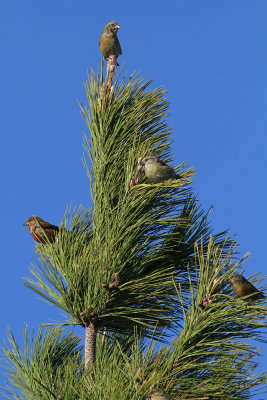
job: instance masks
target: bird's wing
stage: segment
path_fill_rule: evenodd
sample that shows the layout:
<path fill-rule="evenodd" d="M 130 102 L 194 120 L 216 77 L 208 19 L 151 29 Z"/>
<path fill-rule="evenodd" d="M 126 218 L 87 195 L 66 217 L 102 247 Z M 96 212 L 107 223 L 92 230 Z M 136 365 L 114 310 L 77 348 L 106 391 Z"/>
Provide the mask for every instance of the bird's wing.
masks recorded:
<path fill-rule="evenodd" d="M 254 294 L 255 298 L 262 299 L 260 298 L 265 298 L 265 297 L 262 292 L 257 289 L 252 283 L 247 280 L 246 281 L 246 282 L 250 289 L 251 294 L 255 293 Z"/>
<path fill-rule="evenodd" d="M 118 39 L 117 35 L 114 35 L 114 49 L 117 55 L 118 53 L 118 55 L 122 54 L 122 52 L 119 40 Z"/>
<path fill-rule="evenodd" d="M 43 229 L 51 229 L 57 231 L 59 230 L 59 227 L 51 224 L 47 222 L 43 222 L 40 224 Z"/>
<path fill-rule="evenodd" d="M 122 55 L 122 50 L 119 42 L 118 41 L 119 49 L 119 54 Z"/>
<path fill-rule="evenodd" d="M 156 160 L 163 166 L 167 166 L 167 163 L 166 165 L 165 161 L 158 159 Z"/>

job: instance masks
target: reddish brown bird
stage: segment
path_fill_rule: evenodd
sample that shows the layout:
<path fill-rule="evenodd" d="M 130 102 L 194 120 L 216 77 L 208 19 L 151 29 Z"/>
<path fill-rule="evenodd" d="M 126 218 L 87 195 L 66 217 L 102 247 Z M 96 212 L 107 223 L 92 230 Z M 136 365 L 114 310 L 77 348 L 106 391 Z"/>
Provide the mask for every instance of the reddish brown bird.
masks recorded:
<path fill-rule="evenodd" d="M 107 60 L 108 60 L 109 56 L 113 55 L 117 57 L 122 54 L 122 52 L 120 44 L 117 36 L 117 32 L 120 27 L 115 21 L 112 21 L 105 25 L 103 32 L 100 37 L 99 42 L 100 47 L 100 51 L 103 57 Z"/>
<path fill-rule="evenodd" d="M 30 233 L 36 242 L 40 243 L 44 243 L 43 244 L 48 242 L 53 243 L 55 240 L 56 233 L 59 231 L 59 227 L 51 224 L 36 216 L 32 216 L 27 219 L 23 225 L 28 227 Z"/>

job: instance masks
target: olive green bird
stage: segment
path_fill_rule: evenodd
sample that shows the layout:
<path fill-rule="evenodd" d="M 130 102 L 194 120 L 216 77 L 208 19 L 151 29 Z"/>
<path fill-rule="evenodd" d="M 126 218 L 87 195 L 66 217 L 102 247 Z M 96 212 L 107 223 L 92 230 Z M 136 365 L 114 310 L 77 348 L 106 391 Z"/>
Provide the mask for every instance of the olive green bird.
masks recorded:
<path fill-rule="evenodd" d="M 249 296 L 247 301 L 252 301 L 265 298 L 265 297 L 262 292 L 261 292 L 241 274 L 233 274 L 229 276 L 228 281 L 232 286 L 232 288 L 237 297 L 240 298 L 247 296 Z"/>
<path fill-rule="evenodd" d="M 113 55 L 117 58 L 119 57 L 118 56 L 122 54 L 122 52 L 120 44 L 117 36 L 117 32 L 120 27 L 117 22 L 113 21 L 111 21 L 105 25 L 103 32 L 100 37 L 99 41 L 100 51 L 103 57 L 107 60 L 108 60 L 109 56 Z"/>
<path fill-rule="evenodd" d="M 170 179 L 178 179 L 179 177 L 176 173 L 174 169 L 168 165 L 163 161 L 154 156 L 148 156 L 144 158 L 139 158 L 138 163 L 139 161 L 138 168 L 143 168 L 146 176 L 152 183 L 160 183 Z"/>
<path fill-rule="evenodd" d="M 165 393 L 164 392 L 164 391 L 158 388 L 157 388 L 155 389 L 154 389 L 148 393 L 147 397 L 152 400 L 174 400 L 174 399 Z"/>

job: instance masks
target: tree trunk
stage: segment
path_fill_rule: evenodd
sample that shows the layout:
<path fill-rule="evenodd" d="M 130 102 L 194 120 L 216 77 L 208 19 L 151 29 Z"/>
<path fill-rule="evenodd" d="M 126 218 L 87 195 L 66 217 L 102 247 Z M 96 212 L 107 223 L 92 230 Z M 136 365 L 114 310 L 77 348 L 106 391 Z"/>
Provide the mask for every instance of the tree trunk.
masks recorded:
<path fill-rule="evenodd" d="M 96 328 L 95 326 L 91 321 L 90 325 L 86 326 L 85 329 L 85 368 L 88 364 L 89 361 L 92 365 L 95 362 L 96 358 Z"/>

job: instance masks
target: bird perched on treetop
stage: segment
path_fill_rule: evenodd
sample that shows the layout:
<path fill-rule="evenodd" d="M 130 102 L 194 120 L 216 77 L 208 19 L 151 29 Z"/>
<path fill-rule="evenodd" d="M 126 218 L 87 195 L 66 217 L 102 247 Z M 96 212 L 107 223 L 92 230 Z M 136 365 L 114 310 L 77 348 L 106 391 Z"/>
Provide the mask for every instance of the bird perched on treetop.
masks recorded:
<path fill-rule="evenodd" d="M 168 165 L 163 161 L 154 156 L 148 156 L 144 158 L 139 158 L 138 163 L 139 161 L 138 168 L 140 167 L 140 166 L 144 168 L 145 174 L 148 179 L 153 183 L 158 183 L 171 179 L 177 179 L 178 177 L 174 169 Z"/>
<path fill-rule="evenodd" d="M 103 57 L 107 60 L 108 60 L 109 56 L 113 55 L 117 57 L 122 54 L 122 52 L 120 44 L 117 36 L 117 32 L 120 27 L 115 21 L 112 21 L 105 25 L 103 32 L 100 37 L 99 41 L 100 51 Z"/>
<path fill-rule="evenodd" d="M 152 400 L 174 400 L 173 398 L 166 394 L 160 389 L 156 388 L 158 389 L 154 389 L 148 393 L 147 397 Z"/>
<path fill-rule="evenodd" d="M 232 287 L 233 290 L 238 298 L 244 297 L 245 296 L 249 296 L 248 301 L 252 300 L 252 301 L 265 298 L 265 297 L 262 292 L 261 292 L 241 274 L 231 274 L 228 279 L 229 283 L 231 283 Z"/>
<path fill-rule="evenodd" d="M 48 240 L 52 244 L 55 240 L 56 233 L 59 231 L 59 227 L 51 224 L 36 216 L 32 216 L 27 219 L 23 225 L 28 227 L 29 230 L 31 235 L 34 239 L 36 242 L 45 244 Z"/>

